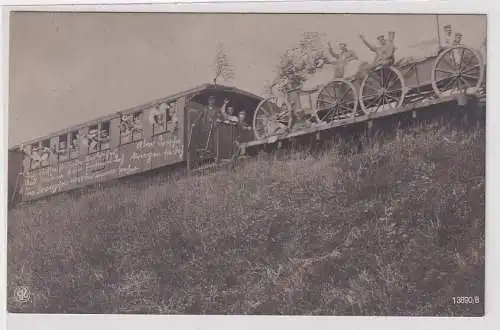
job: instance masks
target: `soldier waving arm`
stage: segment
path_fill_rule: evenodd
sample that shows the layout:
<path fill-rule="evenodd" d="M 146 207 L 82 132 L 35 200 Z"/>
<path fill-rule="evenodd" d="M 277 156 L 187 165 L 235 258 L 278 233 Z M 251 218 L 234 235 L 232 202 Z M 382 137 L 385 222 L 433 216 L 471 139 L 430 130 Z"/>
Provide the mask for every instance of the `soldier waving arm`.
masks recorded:
<path fill-rule="evenodd" d="M 359 36 L 363 42 L 367 47 L 368 48 L 373 52 L 376 52 L 377 50 L 377 48 L 373 45 L 368 42 L 362 34 L 359 34 Z"/>

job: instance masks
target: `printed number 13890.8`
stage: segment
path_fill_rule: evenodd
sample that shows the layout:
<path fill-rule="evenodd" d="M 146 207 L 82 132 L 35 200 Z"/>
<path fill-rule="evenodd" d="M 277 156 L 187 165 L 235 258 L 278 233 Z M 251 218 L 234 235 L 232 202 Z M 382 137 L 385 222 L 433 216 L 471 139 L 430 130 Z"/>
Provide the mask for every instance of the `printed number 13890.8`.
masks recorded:
<path fill-rule="evenodd" d="M 475 297 L 467 296 L 461 296 L 459 297 L 452 297 L 452 300 L 454 304 L 476 304 L 480 303 L 480 300 L 479 296 L 473 296 Z"/>

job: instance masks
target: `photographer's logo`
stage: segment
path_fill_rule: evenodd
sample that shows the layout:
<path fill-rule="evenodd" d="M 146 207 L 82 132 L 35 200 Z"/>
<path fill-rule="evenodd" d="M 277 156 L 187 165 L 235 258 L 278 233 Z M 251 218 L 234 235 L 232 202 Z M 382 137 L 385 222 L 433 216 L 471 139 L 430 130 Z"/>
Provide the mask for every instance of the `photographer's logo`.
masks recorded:
<path fill-rule="evenodd" d="M 31 294 L 28 288 L 24 286 L 19 286 L 21 287 L 17 287 L 14 291 L 14 299 L 21 303 L 26 303 L 30 301 L 31 299 Z"/>

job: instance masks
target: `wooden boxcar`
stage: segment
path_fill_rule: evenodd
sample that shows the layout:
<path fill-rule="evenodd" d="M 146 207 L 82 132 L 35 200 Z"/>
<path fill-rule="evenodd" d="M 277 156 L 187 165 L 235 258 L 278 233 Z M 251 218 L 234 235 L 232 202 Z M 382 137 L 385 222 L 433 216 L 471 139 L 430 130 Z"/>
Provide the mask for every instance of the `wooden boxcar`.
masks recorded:
<path fill-rule="evenodd" d="M 245 141 L 254 140 L 252 129 L 241 134 L 241 125 L 217 120 L 214 126 L 209 128 L 209 137 L 200 133 L 207 132 L 206 122 L 196 121 L 206 111 L 209 97 L 215 97 L 216 108 L 220 109 L 224 100 L 228 99 L 236 111 L 247 111 L 248 124 L 250 124 L 254 109 L 262 99 L 258 96 L 242 90 L 226 86 L 205 84 L 190 90 L 186 91 L 82 124 L 16 146 L 9 151 L 9 201 L 27 201 L 89 185 L 111 180 L 181 163 L 191 168 L 195 167 L 207 160 L 218 158 L 231 158 L 235 148 L 235 140 Z"/>

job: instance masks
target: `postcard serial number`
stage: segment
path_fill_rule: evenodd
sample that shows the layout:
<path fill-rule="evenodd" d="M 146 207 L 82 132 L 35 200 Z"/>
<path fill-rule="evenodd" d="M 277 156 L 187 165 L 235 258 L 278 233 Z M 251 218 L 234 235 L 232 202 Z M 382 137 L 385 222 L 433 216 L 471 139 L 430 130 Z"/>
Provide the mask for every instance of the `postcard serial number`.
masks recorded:
<path fill-rule="evenodd" d="M 479 296 L 473 296 L 475 297 L 469 296 L 461 296 L 457 297 L 452 297 L 453 304 L 476 304 L 480 303 L 480 299 Z"/>

